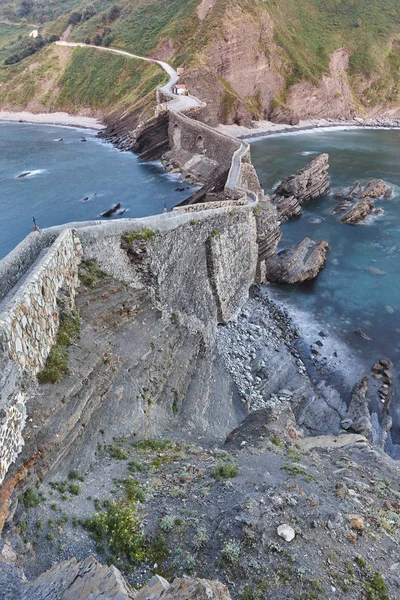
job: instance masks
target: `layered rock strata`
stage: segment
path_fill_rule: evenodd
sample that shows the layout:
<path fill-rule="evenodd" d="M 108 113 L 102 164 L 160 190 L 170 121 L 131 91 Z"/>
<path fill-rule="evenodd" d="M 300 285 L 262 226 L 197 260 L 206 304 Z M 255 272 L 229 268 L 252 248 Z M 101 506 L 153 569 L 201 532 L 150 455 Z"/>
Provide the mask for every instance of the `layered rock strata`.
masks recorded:
<path fill-rule="evenodd" d="M 19 585 L 8 591 L 3 589 L 2 600 L 11 600 L 16 592 L 20 600 L 79 600 L 145 600 L 208 600 L 212 598 L 216 600 L 230 600 L 231 596 L 226 586 L 219 582 L 196 578 L 175 579 L 172 584 L 158 575 L 153 576 L 146 586 L 137 591 L 127 583 L 119 570 L 114 566 L 102 566 L 92 555 L 85 559 L 78 562 L 76 558 L 64 561 L 56 565 L 29 583 L 23 580 L 21 572 Z"/>
<path fill-rule="evenodd" d="M 269 281 L 279 283 L 286 283 L 290 284 L 299 283 L 315 278 L 323 267 L 325 263 L 329 247 L 328 243 L 324 241 L 313 241 L 309 238 L 306 238 L 294 246 L 278 253 L 275 258 L 266 265 L 267 276 Z"/>
<path fill-rule="evenodd" d="M 342 223 L 351 225 L 360 223 L 362 221 L 371 213 L 374 208 L 374 200 L 369 197 L 363 197 L 356 202 L 354 206 L 341 218 Z"/>
<path fill-rule="evenodd" d="M 280 223 L 282 223 L 301 214 L 301 205 L 305 202 L 319 197 L 328 191 L 330 184 L 328 171 L 329 167 L 329 156 L 326 154 L 321 154 L 312 161 L 305 167 L 281 183 L 275 191 L 271 198 L 271 202 L 276 206 Z"/>

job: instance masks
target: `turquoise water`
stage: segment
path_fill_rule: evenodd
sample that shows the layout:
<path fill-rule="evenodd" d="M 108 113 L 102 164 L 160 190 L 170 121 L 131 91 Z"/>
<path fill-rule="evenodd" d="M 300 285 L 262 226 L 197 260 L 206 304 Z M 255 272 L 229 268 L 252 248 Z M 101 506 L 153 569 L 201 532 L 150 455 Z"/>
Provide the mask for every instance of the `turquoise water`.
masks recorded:
<path fill-rule="evenodd" d="M 271 286 L 272 293 L 305 319 L 318 322 L 318 326 L 332 332 L 353 350 L 353 354 L 366 368 L 371 366 L 378 357 L 387 356 L 396 364 L 399 360 L 400 346 L 400 130 L 316 130 L 266 138 L 251 144 L 252 158 L 265 192 L 270 192 L 277 183 L 304 166 L 318 154 L 326 151 L 330 157 L 331 192 L 342 192 L 357 180 L 364 184 L 374 178 L 381 178 L 396 190 L 392 201 L 376 201 L 374 206 L 384 208 L 384 215 L 377 217 L 368 217 L 364 225 L 350 226 L 340 223 L 338 215 L 332 215 L 332 209 L 339 201 L 330 194 L 303 205 L 303 216 L 282 226 L 283 235 L 280 249 L 294 244 L 307 236 L 315 240 L 328 240 L 330 251 L 325 268 L 313 282 L 295 286 Z M 398 400 L 393 407 L 393 418 L 400 425 L 400 411 Z M 355 332 L 358 328 L 371 337 L 370 341 L 362 339 Z"/>
<path fill-rule="evenodd" d="M 126 211 L 122 217 L 139 217 L 161 213 L 166 205 L 168 209 L 185 198 L 191 192 L 187 189 L 183 192 L 175 191 L 180 185 L 179 179 L 164 172 L 160 164 L 140 162 L 134 154 L 118 152 L 113 146 L 98 139 L 95 131 L 40 125 L 0 123 L 0 259 L 15 247 L 32 229 L 32 217 L 36 218 L 37 224 L 42 228 L 67 222 L 97 219 L 102 212 L 119 202 Z M 18 175 L 28 171 L 32 172 L 30 176 L 18 179 Z M 83 136 L 87 142 L 80 141 Z M 121 217 L 114 215 L 113 219 Z"/>

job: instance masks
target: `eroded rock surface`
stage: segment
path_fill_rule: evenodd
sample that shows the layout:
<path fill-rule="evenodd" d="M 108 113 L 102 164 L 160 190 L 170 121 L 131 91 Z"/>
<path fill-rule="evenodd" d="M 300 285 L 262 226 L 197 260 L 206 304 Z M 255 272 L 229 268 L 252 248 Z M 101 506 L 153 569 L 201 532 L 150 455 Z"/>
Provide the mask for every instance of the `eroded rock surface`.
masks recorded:
<path fill-rule="evenodd" d="M 272 203 L 277 207 L 279 219 L 281 223 L 285 221 L 301 214 L 301 205 L 305 202 L 318 197 L 327 192 L 330 184 L 328 172 L 329 166 L 329 156 L 326 154 L 321 154 L 313 160 L 305 167 L 290 177 L 280 184 L 271 198 Z"/>
<path fill-rule="evenodd" d="M 341 219 L 344 224 L 348 224 L 352 225 L 357 224 L 364 220 L 372 211 L 374 208 L 374 200 L 370 197 L 363 197 L 357 201 L 354 205 Z"/>
<path fill-rule="evenodd" d="M 375 179 L 367 184 L 361 194 L 360 198 L 378 198 L 382 196 L 386 191 L 387 187 L 384 181 L 380 179 Z"/>
<path fill-rule="evenodd" d="M 313 242 L 310 238 L 306 238 L 294 246 L 278 253 L 275 259 L 267 264 L 267 277 L 269 281 L 288 284 L 299 283 L 315 278 L 323 267 L 325 263 L 327 254 L 329 250 L 328 242 L 322 241 Z"/>

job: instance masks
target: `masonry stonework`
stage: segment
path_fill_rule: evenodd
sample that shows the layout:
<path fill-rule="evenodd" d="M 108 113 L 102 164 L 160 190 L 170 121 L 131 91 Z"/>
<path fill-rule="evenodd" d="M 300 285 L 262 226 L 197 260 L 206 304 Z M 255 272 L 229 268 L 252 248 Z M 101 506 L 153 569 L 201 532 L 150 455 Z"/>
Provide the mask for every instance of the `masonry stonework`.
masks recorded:
<path fill-rule="evenodd" d="M 32 268 L 20 281 L 18 285 L 3 300 L 0 307 L 0 482 L 2 481 L 10 465 L 15 459 L 23 445 L 22 432 L 26 418 L 26 401 L 28 397 L 26 391 L 37 372 L 44 366 L 51 347 L 55 341 L 59 323 L 57 303 L 60 293 L 73 305 L 78 281 L 78 266 L 81 260 L 82 250 L 79 240 L 74 230 L 66 229 L 57 239 L 52 246 L 34 261 Z M 37 239 L 32 244 L 37 247 Z"/>

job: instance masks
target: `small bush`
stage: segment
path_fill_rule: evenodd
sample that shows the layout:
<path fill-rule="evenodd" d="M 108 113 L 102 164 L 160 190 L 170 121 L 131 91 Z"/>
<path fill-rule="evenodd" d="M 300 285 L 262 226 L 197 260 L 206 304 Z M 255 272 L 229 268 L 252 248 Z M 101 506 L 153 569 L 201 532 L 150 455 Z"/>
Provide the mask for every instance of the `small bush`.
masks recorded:
<path fill-rule="evenodd" d="M 37 506 L 40 502 L 40 499 L 30 487 L 26 491 L 19 496 L 19 500 L 23 503 L 26 508 L 33 508 Z"/>
<path fill-rule="evenodd" d="M 80 475 L 78 470 L 74 469 L 69 472 L 68 477 L 71 480 L 78 480 L 82 482 L 84 481 L 84 477 L 81 475 Z"/>
<path fill-rule="evenodd" d="M 144 491 L 140 487 L 140 483 L 136 480 L 128 478 L 124 480 L 125 492 L 126 497 L 128 501 L 133 502 L 138 501 L 142 503 L 146 501 L 146 495 Z"/>
<path fill-rule="evenodd" d="M 40 383 L 50 383 L 54 384 L 61 381 L 69 371 L 68 366 L 68 353 L 67 346 L 71 344 L 74 339 L 80 339 L 81 322 L 78 313 L 75 311 L 61 314 L 59 329 L 57 335 L 56 343 L 50 351 L 46 364 L 43 370 L 37 374 L 37 378 Z"/>
<path fill-rule="evenodd" d="M 222 549 L 221 554 L 224 561 L 228 564 L 232 566 L 238 562 L 240 555 L 240 543 L 235 540 L 229 540 L 225 542 L 225 543 Z"/>
<path fill-rule="evenodd" d="M 124 233 L 121 237 L 122 241 L 128 244 L 132 244 L 134 241 L 151 239 L 155 234 L 150 228 L 143 228 L 143 229 L 139 231 L 135 231 Z"/>
<path fill-rule="evenodd" d="M 161 451 L 165 450 L 173 445 L 173 443 L 171 440 L 163 439 L 155 439 L 153 440 L 150 439 L 132 443 L 133 447 L 139 450 L 147 452 L 150 451 Z"/>
<path fill-rule="evenodd" d="M 105 541 L 109 544 L 111 550 L 118 556 L 125 555 L 132 564 L 137 564 L 143 561 L 145 557 L 145 539 L 141 531 L 140 524 L 135 507 L 118 504 L 112 504 L 106 511 L 100 514 L 94 514 L 88 519 L 83 522 L 83 526 L 91 533 L 93 539 L 98 543 Z"/>
<path fill-rule="evenodd" d="M 79 495 L 81 490 L 81 485 L 79 484 L 74 484 L 72 483 L 68 485 L 68 492 L 72 495 Z"/>
<path fill-rule="evenodd" d="M 68 351 L 64 348 L 57 345 L 51 349 L 44 369 L 37 374 L 38 383 L 50 383 L 54 384 L 61 381 L 69 371 L 68 364 Z"/>
<path fill-rule="evenodd" d="M 237 467 L 233 464 L 226 463 L 222 463 L 215 466 L 213 475 L 216 480 L 221 480 L 226 479 L 233 478 L 237 476 L 239 472 Z"/>
<path fill-rule="evenodd" d="M 106 274 L 101 268 L 99 264 L 94 260 L 91 259 L 86 261 L 82 262 L 79 268 L 79 278 L 82 284 L 86 287 L 93 289 L 95 286 L 98 279 L 105 278 Z"/>
<path fill-rule="evenodd" d="M 122 460 L 127 460 L 129 457 L 129 453 L 125 450 L 122 448 L 115 445 L 110 445 L 109 447 L 108 445 L 108 450 L 110 457 L 115 459 Z"/>

